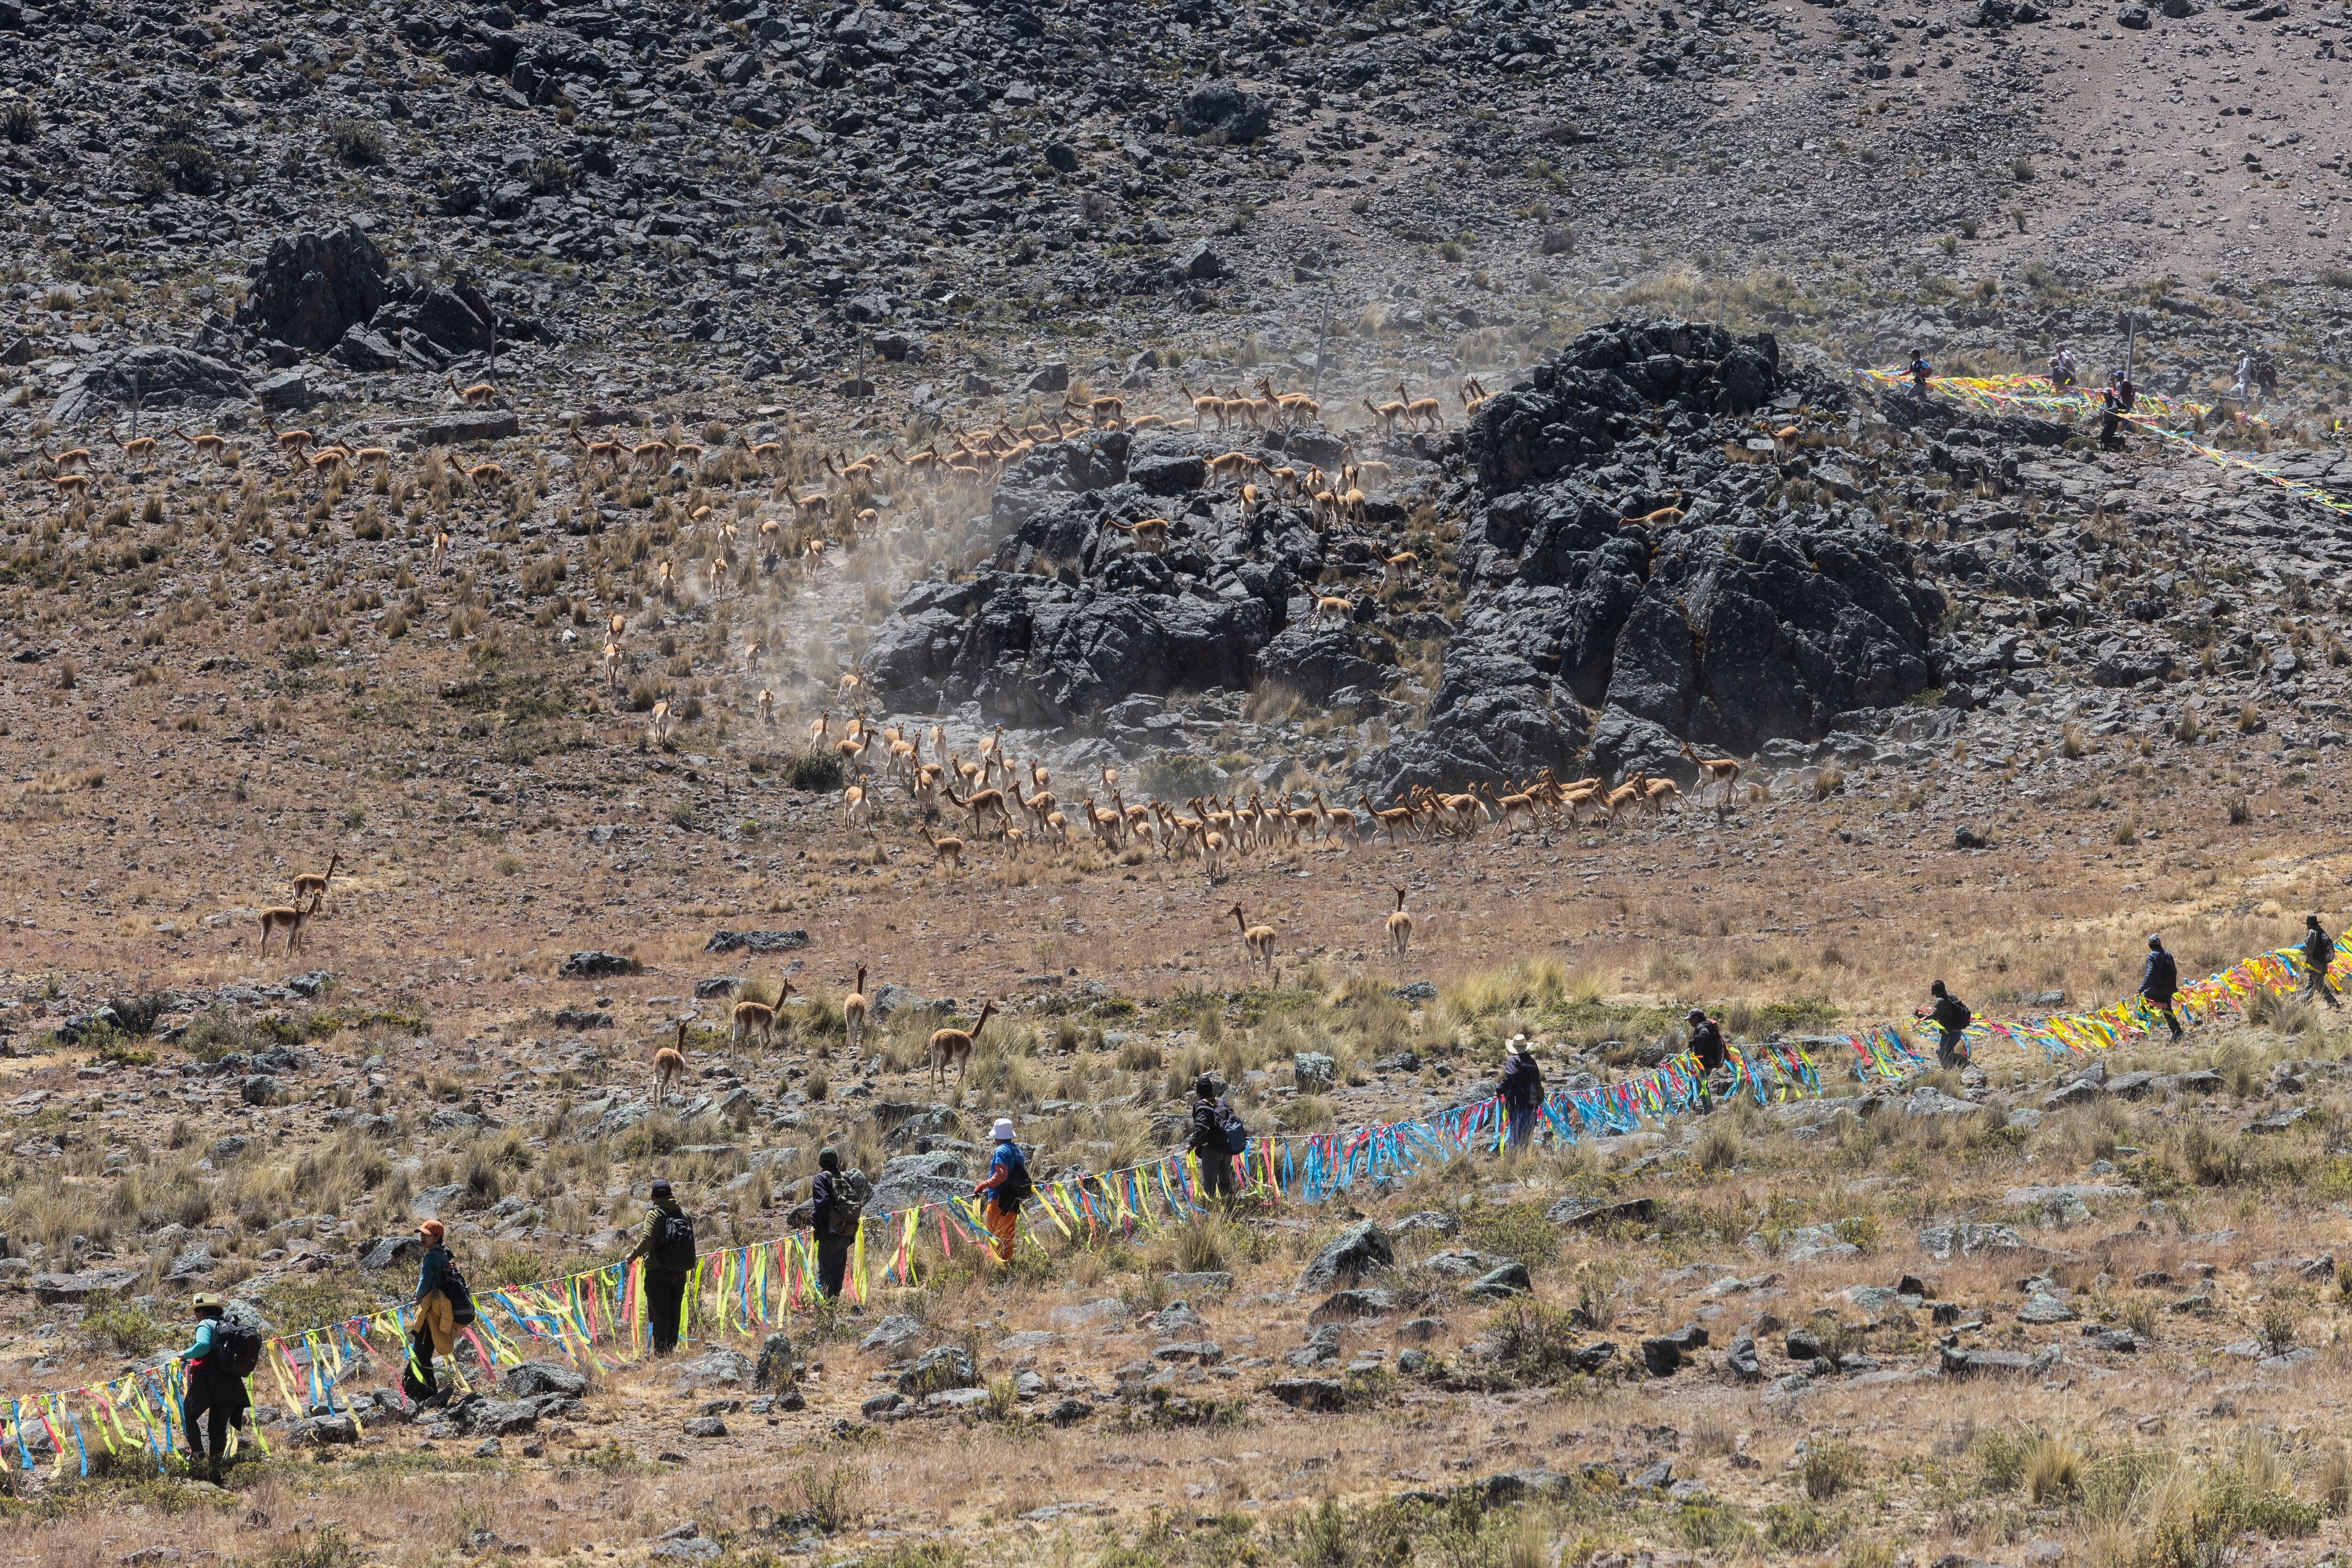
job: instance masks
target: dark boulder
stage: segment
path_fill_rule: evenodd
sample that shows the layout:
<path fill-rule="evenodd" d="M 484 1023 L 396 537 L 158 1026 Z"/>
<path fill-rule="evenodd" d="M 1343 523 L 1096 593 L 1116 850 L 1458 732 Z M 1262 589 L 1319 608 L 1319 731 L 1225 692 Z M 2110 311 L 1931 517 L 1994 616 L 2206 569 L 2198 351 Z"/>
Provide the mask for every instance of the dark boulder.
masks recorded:
<path fill-rule="evenodd" d="M 67 382 L 50 412 L 51 422 L 61 426 L 75 426 L 110 418 L 135 405 L 146 410 L 200 410 L 251 401 L 251 391 L 244 375 L 231 365 L 187 349 L 158 345 L 142 345 L 94 355 L 81 363 Z"/>
<path fill-rule="evenodd" d="M 1347 1229 L 1317 1254 L 1301 1275 L 1299 1285 L 1301 1289 L 1328 1289 L 1353 1285 L 1368 1275 L 1386 1272 L 1394 1266 L 1393 1251 L 1388 1237 L 1376 1221 L 1365 1220 Z"/>
<path fill-rule="evenodd" d="M 1588 741 L 1585 712 L 1539 668 L 1515 650 L 1514 639 L 1465 635 L 1447 647 L 1438 689 L 1431 702 L 1426 729 L 1405 734 L 1385 750 L 1368 752 L 1349 773 L 1350 785 L 1385 800 L 1423 784 L 1442 790 L 1461 790 L 1475 782 L 1528 776 L 1548 766 L 1559 777 L 1571 777 Z"/>
<path fill-rule="evenodd" d="M 1178 132 L 1191 137 L 1220 132 L 1227 142 L 1251 142 L 1265 137 L 1272 128 L 1272 110 L 1266 100 L 1222 79 L 1197 88 L 1179 102 L 1175 117 Z"/>
<path fill-rule="evenodd" d="M 251 289 L 234 321 L 244 331 L 318 353 L 335 346 L 352 325 L 366 325 L 386 299 L 387 263 L 379 247 L 354 224 L 329 233 L 282 237 L 272 243 L 264 259 L 250 268 Z"/>
<path fill-rule="evenodd" d="M 1370 645 L 1386 658 L 1378 661 L 1366 655 L 1367 639 L 1353 628 L 1315 628 L 1294 623 L 1259 650 L 1256 666 L 1259 682 L 1277 685 L 1318 706 L 1328 706 L 1333 693 L 1349 689 L 1376 692 L 1395 674 L 1395 655 L 1382 641 Z"/>

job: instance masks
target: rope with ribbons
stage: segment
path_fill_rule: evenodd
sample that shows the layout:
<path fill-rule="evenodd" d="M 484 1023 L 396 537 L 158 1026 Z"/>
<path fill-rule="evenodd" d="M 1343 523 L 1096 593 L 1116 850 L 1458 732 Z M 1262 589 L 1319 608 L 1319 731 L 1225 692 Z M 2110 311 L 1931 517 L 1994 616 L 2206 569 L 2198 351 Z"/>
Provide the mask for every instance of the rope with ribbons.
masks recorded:
<path fill-rule="evenodd" d="M 1763 1105 L 1823 1093 L 1819 1049 L 1852 1051 L 1854 1079 L 1897 1082 L 1933 1062 L 1933 1026 L 1919 1024 L 1920 1050 L 1891 1025 L 1853 1033 L 1731 1047 L 1713 1079 L 1687 1052 L 1612 1082 L 1551 1090 L 1538 1106 L 1535 1131 L 1564 1144 L 1622 1134 L 1741 1095 Z M 643 1263 L 621 1261 L 547 1280 L 477 1290 L 475 1321 L 458 1331 L 451 1380 L 461 1393 L 528 1360 L 559 1357 L 584 1374 L 602 1374 L 651 1348 Z M 1235 1192 L 1260 1204 L 1323 1203 L 1364 1183 L 1381 1186 L 1508 1140 L 1509 1116 L 1492 1095 L 1422 1116 L 1337 1132 L 1253 1137 L 1233 1159 Z M 145 1455 L 160 1469 L 182 1447 L 174 1419 L 187 1389 L 181 1364 L 168 1360 L 99 1384 L 9 1398 L 0 1408 L 0 1464 L 90 1469 L 90 1432 L 106 1456 Z M 1188 1152 L 1101 1174 L 1075 1172 L 1036 1184 L 1022 1235 L 1041 1252 L 1040 1220 L 1069 1244 L 1091 1247 L 1191 1220 L 1206 1210 L 1199 1158 Z M 815 1308 L 821 1296 L 817 1237 L 803 1231 L 699 1255 L 681 1311 L 681 1342 L 769 1331 Z M 260 1359 L 288 1408 L 363 1418 L 346 1385 L 354 1375 L 397 1371 L 413 1353 L 418 1310 L 404 1303 L 266 1340 Z M 862 1305 L 885 1288 L 919 1289 L 929 1237 L 937 1235 L 939 1262 L 992 1241 L 979 1203 L 961 1197 L 863 1218 L 851 1244 L 841 1295 Z M 2101 1052 L 2168 1026 L 2153 1006 L 2137 996 L 2095 1008 L 2026 1020 L 1971 1022 L 1963 1036 L 1972 1046 L 1999 1039 L 2057 1058 Z M 2282 948 L 2180 987 L 2173 1005 L 2185 1024 L 2203 1025 L 2293 990 L 2308 978 L 2299 951 Z M 2329 973 L 2352 965 L 2352 934 L 2336 942 Z"/>

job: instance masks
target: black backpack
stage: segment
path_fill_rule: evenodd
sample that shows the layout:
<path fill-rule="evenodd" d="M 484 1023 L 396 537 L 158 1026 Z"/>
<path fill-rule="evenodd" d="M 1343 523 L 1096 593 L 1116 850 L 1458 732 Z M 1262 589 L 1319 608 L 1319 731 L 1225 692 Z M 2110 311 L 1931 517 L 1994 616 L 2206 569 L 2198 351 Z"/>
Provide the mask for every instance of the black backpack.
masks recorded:
<path fill-rule="evenodd" d="M 225 1321 L 215 1324 L 210 1352 L 206 1359 L 207 1366 L 235 1378 L 242 1379 L 251 1375 L 257 1367 L 262 1341 L 254 1330 Z"/>
<path fill-rule="evenodd" d="M 1956 1021 L 1949 1026 L 1957 1033 L 1964 1030 L 1971 1025 L 1973 1020 L 1973 1011 L 1957 997 L 1949 997 Z"/>
<path fill-rule="evenodd" d="M 689 1215 L 663 1214 L 650 1260 L 656 1268 L 666 1272 L 682 1274 L 691 1271 L 696 1263 L 696 1245 L 693 1223 Z"/>
<path fill-rule="evenodd" d="M 460 1329 L 469 1326 L 476 1321 L 477 1311 L 469 1289 L 460 1270 L 453 1261 L 445 1266 L 440 1289 L 451 1306 L 454 1327 Z"/>

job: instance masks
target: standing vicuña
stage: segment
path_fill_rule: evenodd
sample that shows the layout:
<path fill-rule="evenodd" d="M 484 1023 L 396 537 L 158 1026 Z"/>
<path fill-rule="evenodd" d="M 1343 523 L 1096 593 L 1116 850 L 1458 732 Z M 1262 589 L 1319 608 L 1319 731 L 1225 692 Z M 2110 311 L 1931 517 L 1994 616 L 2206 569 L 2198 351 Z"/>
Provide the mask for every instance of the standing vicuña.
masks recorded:
<path fill-rule="evenodd" d="M 286 934 L 286 951 L 289 954 L 301 945 L 304 925 L 317 911 L 319 900 L 315 898 L 308 910 L 296 906 L 283 906 L 263 910 L 259 914 L 261 936 L 260 950 L 266 951 L 267 942 L 273 932 L 283 930 Z"/>
<path fill-rule="evenodd" d="M 970 1031 L 943 1027 L 932 1033 L 929 1045 L 929 1058 L 932 1083 L 944 1088 L 946 1066 L 952 1061 L 956 1065 L 960 1089 L 968 1072 L 969 1061 L 978 1037 L 993 1011 L 992 1000 L 984 1003 L 979 1016 Z"/>
<path fill-rule="evenodd" d="M 1395 955 L 1401 960 L 1405 956 L 1412 931 L 1413 921 L 1404 909 L 1408 889 L 1401 886 L 1394 889 L 1395 910 L 1386 919 L 1385 927 L 1387 937 Z"/>
<path fill-rule="evenodd" d="M 684 1077 L 686 1066 L 683 1051 L 688 1021 L 682 1018 L 677 1024 L 674 1044 L 659 1047 L 653 1056 L 657 1106 L 666 1102 L 667 1094 L 671 1085 Z"/>

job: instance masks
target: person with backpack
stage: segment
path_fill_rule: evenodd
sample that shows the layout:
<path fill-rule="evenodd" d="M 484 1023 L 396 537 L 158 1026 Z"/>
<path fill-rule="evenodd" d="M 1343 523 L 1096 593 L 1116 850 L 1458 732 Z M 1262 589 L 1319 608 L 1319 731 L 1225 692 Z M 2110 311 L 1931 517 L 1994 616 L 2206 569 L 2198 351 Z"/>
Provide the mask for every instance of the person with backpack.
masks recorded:
<path fill-rule="evenodd" d="M 1727 1046 L 1719 1023 L 1712 1018 L 1700 1006 L 1688 1009 L 1685 1021 L 1690 1032 L 1687 1049 L 1697 1064 L 1701 1105 L 1709 1110 L 1713 1108 L 1717 1075 L 1722 1073 L 1727 1062 Z"/>
<path fill-rule="evenodd" d="M 844 1173 L 838 1152 L 828 1146 L 819 1155 L 819 1171 L 813 1182 L 811 1227 L 816 1242 L 820 1293 L 829 1300 L 840 1297 L 850 1255 L 858 1231 L 865 1198 L 871 1194 L 861 1173 Z"/>
<path fill-rule="evenodd" d="M 449 1248 L 445 1244 L 446 1229 L 441 1220 L 429 1218 L 421 1222 L 416 1230 L 425 1247 L 414 1300 L 416 1311 L 411 1329 L 410 1355 L 403 1375 L 404 1390 L 414 1403 L 428 1406 L 446 1404 L 446 1394 L 439 1386 L 434 1366 L 435 1355 L 454 1355 L 459 1323 L 454 1295 L 465 1292 L 461 1277 L 457 1275 Z M 471 1319 L 470 1296 L 467 1297 L 467 1316 Z"/>
<path fill-rule="evenodd" d="M 2317 914 L 2306 916 L 2306 931 L 2299 951 L 2305 968 L 2305 994 L 2317 994 L 2333 1008 L 2340 1008 L 2341 1004 L 2329 981 L 2328 971 L 2335 953 L 2335 942 L 2326 931 Z"/>
<path fill-rule="evenodd" d="M 1939 979 L 1931 984 L 1932 1006 L 1914 1012 L 1916 1016 L 1928 1019 L 1941 1033 L 1936 1058 L 1939 1068 L 1948 1068 L 1967 1064 L 1970 1057 L 1964 1039 L 1964 1032 L 1973 1020 L 1972 1011 L 1962 1002 L 1949 993 L 1945 982 Z"/>
<path fill-rule="evenodd" d="M 1245 1179 L 1234 1163 L 1246 1155 L 1250 1134 L 1245 1123 L 1232 1106 L 1228 1096 L 1221 1094 L 1217 1102 L 1217 1116 L 1223 1133 L 1228 1156 L 1226 1166 L 1229 1192 L 1237 1197 L 1243 1189 Z"/>
<path fill-rule="evenodd" d="M 2145 964 L 2139 993 L 2165 1019 L 2176 1042 L 2183 1037 L 2184 1030 L 2174 1011 L 2174 998 L 2179 988 L 2178 967 L 2173 956 L 2164 948 L 2159 935 L 2151 934 L 2148 939 L 2149 953 Z"/>
<path fill-rule="evenodd" d="M 654 1353 L 666 1356 L 676 1349 L 679 1337 L 683 1295 L 697 1261 L 694 1226 L 675 1199 L 669 1182 L 657 1178 L 649 1188 L 650 1204 L 638 1241 L 627 1259 L 645 1261 L 643 1279 Z"/>
<path fill-rule="evenodd" d="M 1507 1047 L 1497 1092 L 1507 1121 L 1507 1147 L 1513 1150 L 1525 1149 L 1532 1140 L 1543 1096 L 1543 1079 L 1523 1036 L 1514 1036 Z"/>
<path fill-rule="evenodd" d="M 216 1295 L 198 1294 L 191 1303 L 199 1320 L 194 1341 L 179 1358 L 184 1369 L 183 1422 L 190 1469 L 205 1461 L 209 1479 L 217 1485 L 225 1464 L 228 1429 L 242 1423 L 249 1403 L 247 1380 L 259 1362 L 260 1340 L 257 1331 L 226 1320 L 225 1301 Z M 207 1417 L 209 1437 L 199 1421 Z"/>
<path fill-rule="evenodd" d="M 1003 1265 L 1013 1261 L 1020 1208 L 1035 1191 L 1026 1163 L 1017 1143 L 1014 1125 L 1009 1118 L 997 1118 L 992 1129 L 993 1147 L 989 1175 L 975 1186 L 974 1195 L 987 1197 L 982 1219 L 992 1237 L 992 1258 Z"/>
<path fill-rule="evenodd" d="M 1233 1191 L 1231 1148 L 1219 1106 L 1223 1088 L 1213 1077 L 1204 1074 L 1196 1079 L 1187 1148 L 1196 1160 L 1200 1175 L 1200 1194 L 1204 1198 L 1230 1198 Z"/>

